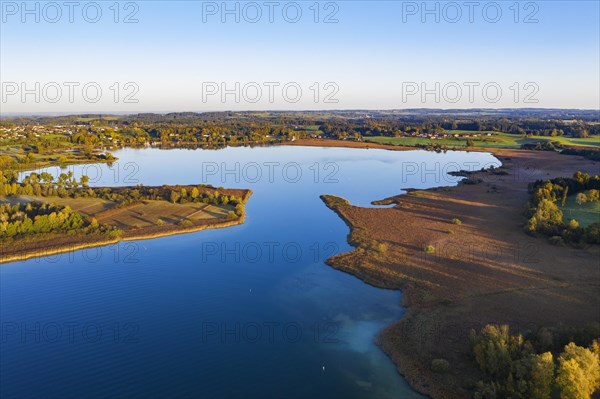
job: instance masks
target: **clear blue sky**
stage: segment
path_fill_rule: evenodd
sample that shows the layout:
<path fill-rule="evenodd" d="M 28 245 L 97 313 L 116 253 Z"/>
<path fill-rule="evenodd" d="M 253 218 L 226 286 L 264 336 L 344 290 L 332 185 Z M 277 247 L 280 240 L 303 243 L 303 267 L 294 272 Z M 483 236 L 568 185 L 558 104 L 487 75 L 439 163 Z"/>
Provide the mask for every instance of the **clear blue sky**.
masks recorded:
<path fill-rule="evenodd" d="M 2 112 L 83 112 L 194 111 L 260 109 L 348 109 L 514 107 L 600 108 L 600 10 L 598 1 L 518 1 L 478 2 L 471 9 L 462 2 L 425 2 L 425 7 L 436 12 L 425 14 L 422 2 L 383 1 L 354 1 L 318 2 L 317 24 L 314 1 L 274 1 L 271 7 L 264 2 L 226 2 L 228 8 L 240 12 L 222 15 L 223 2 L 183 1 L 152 1 L 120 2 L 116 24 L 114 1 L 98 1 L 102 14 L 97 23 L 95 6 L 83 0 L 73 10 L 73 22 L 69 22 L 69 8 L 58 1 L 62 16 L 57 18 L 56 9 L 47 2 L 27 3 L 33 14 L 24 13 L 21 2 L 2 1 L 2 23 L 0 33 L 0 77 L 3 85 Z M 82 85 L 94 81 L 103 91 L 97 103 L 84 100 Z M 40 102 L 31 94 L 21 99 L 22 84 L 36 92 L 35 83 L 40 82 Z M 237 103 L 234 94 L 220 96 L 223 85 L 240 95 Z M 63 82 L 77 82 L 70 104 L 69 89 Z M 57 95 L 51 81 L 60 84 L 62 97 L 54 104 Z M 133 12 L 135 23 L 124 23 L 125 17 Z M 115 99 L 115 82 L 119 82 L 119 99 Z M 137 103 L 123 102 L 128 93 Z M 273 82 L 272 103 L 267 82 Z M 422 88 L 432 91 L 422 99 Z M 287 98 L 281 89 L 288 83 Z M 258 19 L 256 4 L 263 15 Z M 333 23 L 323 23 L 328 15 Z M 303 14 L 296 18 L 298 7 Z"/>

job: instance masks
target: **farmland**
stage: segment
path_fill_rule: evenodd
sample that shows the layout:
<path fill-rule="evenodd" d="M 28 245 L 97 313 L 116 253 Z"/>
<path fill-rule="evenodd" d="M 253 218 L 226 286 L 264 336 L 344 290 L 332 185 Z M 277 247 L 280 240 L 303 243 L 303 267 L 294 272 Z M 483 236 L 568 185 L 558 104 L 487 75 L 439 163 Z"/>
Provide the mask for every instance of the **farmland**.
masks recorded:
<path fill-rule="evenodd" d="M 459 135 L 460 137 L 433 138 L 425 137 L 387 137 L 383 136 L 365 137 L 365 141 L 368 141 L 383 144 L 390 144 L 402 146 L 419 146 L 436 145 L 446 146 L 450 148 L 467 148 L 467 140 L 471 140 L 475 148 L 519 148 L 525 144 L 532 144 L 552 142 L 557 142 L 564 146 L 587 147 L 600 147 L 600 137 L 595 136 L 588 138 L 575 138 L 560 136 L 553 137 L 547 136 L 523 136 L 511 134 L 492 132 L 473 132 L 457 130 L 446 131 L 446 135 Z"/>

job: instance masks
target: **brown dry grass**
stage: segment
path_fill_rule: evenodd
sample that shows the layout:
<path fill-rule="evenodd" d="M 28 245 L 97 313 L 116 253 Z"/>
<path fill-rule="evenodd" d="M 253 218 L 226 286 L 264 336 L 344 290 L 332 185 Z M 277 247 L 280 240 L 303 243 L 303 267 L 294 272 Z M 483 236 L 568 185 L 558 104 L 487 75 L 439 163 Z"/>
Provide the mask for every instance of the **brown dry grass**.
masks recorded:
<path fill-rule="evenodd" d="M 71 198 L 49 197 L 24 196 L 10 198 L 13 200 L 21 200 L 21 202 L 39 201 L 42 202 L 51 202 L 59 205 L 71 207 L 74 211 L 78 212 L 88 217 L 94 216 L 101 212 L 110 209 L 116 205 L 114 202 L 97 198 Z"/>
<path fill-rule="evenodd" d="M 600 318 L 600 267 L 598 246 L 585 249 L 552 246 L 545 239 L 531 237 L 523 232 L 524 208 L 528 198 L 527 184 L 533 180 L 572 175 L 577 169 L 598 175 L 598 164 L 580 157 L 566 156 L 554 153 L 511 150 L 495 150 L 508 174 L 499 175 L 488 172 L 477 173 L 476 178 L 483 179 L 480 184 L 420 191 L 388 199 L 397 205 L 392 208 L 362 208 L 340 203 L 332 207 L 351 227 L 350 241 L 358 249 L 332 258 L 327 262 L 334 267 L 356 275 L 368 283 L 382 287 L 403 289 L 404 305 L 408 307 L 404 318 L 380 333 L 379 342 L 414 388 L 435 398 L 468 398 L 467 386 L 470 379 L 479 379 L 479 374 L 468 354 L 468 335 L 471 328 L 478 329 L 488 323 L 504 323 L 521 332 L 543 326 L 564 325 L 582 327 Z M 450 361 L 452 371 L 444 376 L 431 372 L 430 365 L 433 358 L 444 358 Z M 372 249 L 379 243 L 386 243 L 388 249 L 383 254 Z M 429 254 L 423 250 L 428 245 L 435 247 L 435 253 Z M 453 217 L 462 220 L 462 225 L 452 224 Z"/>
<path fill-rule="evenodd" d="M 107 210 L 94 215 L 100 223 L 110 225 L 124 230 L 145 228 L 157 225 L 158 218 L 166 224 L 177 224 L 185 220 L 194 221 L 203 221 L 213 219 L 227 219 L 228 212 L 234 208 L 230 206 L 217 206 L 200 203 L 174 204 L 164 201 L 144 201 L 144 202 L 127 207 Z"/>

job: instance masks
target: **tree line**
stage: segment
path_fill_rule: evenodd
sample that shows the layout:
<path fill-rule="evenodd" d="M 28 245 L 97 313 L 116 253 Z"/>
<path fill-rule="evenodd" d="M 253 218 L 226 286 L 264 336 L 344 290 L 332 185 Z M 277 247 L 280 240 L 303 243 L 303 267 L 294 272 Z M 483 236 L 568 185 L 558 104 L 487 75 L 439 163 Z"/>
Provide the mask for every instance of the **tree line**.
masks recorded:
<path fill-rule="evenodd" d="M 600 222 L 593 223 L 585 228 L 580 227 L 579 222 L 573 219 L 565 223 L 563 213 L 557 204 L 564 206 L 569 196 L 576 196 L 579 202 L 600 201 L 600 176 L 593 176 L 577 171 L 572 178 L 558 178 L 550 180 L 540 180 L 529 184 L 530 197 L 526 213 L 528 218 L 525 229 L 529 234 L 539 234 L 551 237 L 552 242 L 557 243 L 568 242 L 578 244 L 584 242 L 595 244 L 600 244 Z"/>
<path fill-rule="evenodd" d="M 0 204 L 0 239 L 22 238 L 36 235 L 54 233 L 65 233 L 69 235 L 100 233 L 116 233 L 116 230 L 100 225 L 96 219 L 92 218 L 87 218 L 79 213 L 74 211 L 69 207 L 35 201 L 24 204 L 18 203 L 12 204 L 8 203 Z"/>
<path fill-rule="evenodd" d="M 474 398 L 479 399 L 550 399 L 556 397 L 563 399 L 590 399 L 600 388 L 600 346 L 598 342 L 598 325 L 592 326 L 585 331 L 579 331 L 577 342 L 571 341 L 565 344 L 563 332 L 545 328 L 540 329 L 537 334 L 524 337 L 519 334 L 511 335 L 507 325 L 487 325 L 479 332 L 471 331 L 470 338 L 473 359 L 485 376 L 474 387 Z M 573 339 L 572 331 L 566 337 Z"/>
<path fill-rule="evenodd" d="M 208 185 L 184 186 L 171 186 L 165 185 L 158 187 L 152 187 L 140 185 L 132 187 L 88 187 L 90 177 L 83 175 L 79 180 L 75 178 L 72 172 L 62 173 L 55 179 L 53 175 L 46 172 L 38 173 L 32 172 L 19 181 L 17 172 L 11 171 L 0 171 L 0 196 L 11 196 L 28 195 L 42 197 L 80 198 L 98 198 L 114 202 L 123 205 L 128 205 L 146 200 L 159 200 L 182 204 L 190 202 L 197 203 L 203 203 L 220 206 L 232 206 L 241 217 L 243 213 L 244 201 L 240 196 L 228 195 L 218 189 Z"/>

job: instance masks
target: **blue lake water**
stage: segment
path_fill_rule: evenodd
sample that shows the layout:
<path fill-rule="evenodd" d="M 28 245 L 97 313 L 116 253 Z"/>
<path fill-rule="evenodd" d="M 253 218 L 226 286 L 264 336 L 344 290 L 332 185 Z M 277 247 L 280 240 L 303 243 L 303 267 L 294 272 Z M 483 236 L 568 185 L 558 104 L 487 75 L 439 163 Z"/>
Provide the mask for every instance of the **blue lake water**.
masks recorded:
<path fill-rule="evenodd" d="M 492 155 L 483 153 L 449 152 L 444 154 L 421 151 L 399 152 L 379 150 L 282 146 L 212 150 L 123 149 L 114 154 L 120 159 L 116 164 L 68 167 L 78 176 L 85 172 L 95 186 L 183 184 L 203 183 L 227 187 L 251 188 L 254 193 L 246 207 L 247 217 L 245 225 L 149 240 L 132 242 L 0 265 L 0 397 L 139 397 L 308 398 L 417 398 L 373 340 L 379 330 L 402 317 L 401 292 L 372 288 L 354 277 L 323 264 L 329 256 L 352 249 L 346 242 L 348 227 L 318 199 L 321 194 L 340 195 L 357 205 L 370 206 L 371 201 L 397 194 L 403 189 L 455 185 L 458 179 L 445 174 L 449 171 L 500 165 Z"/>

